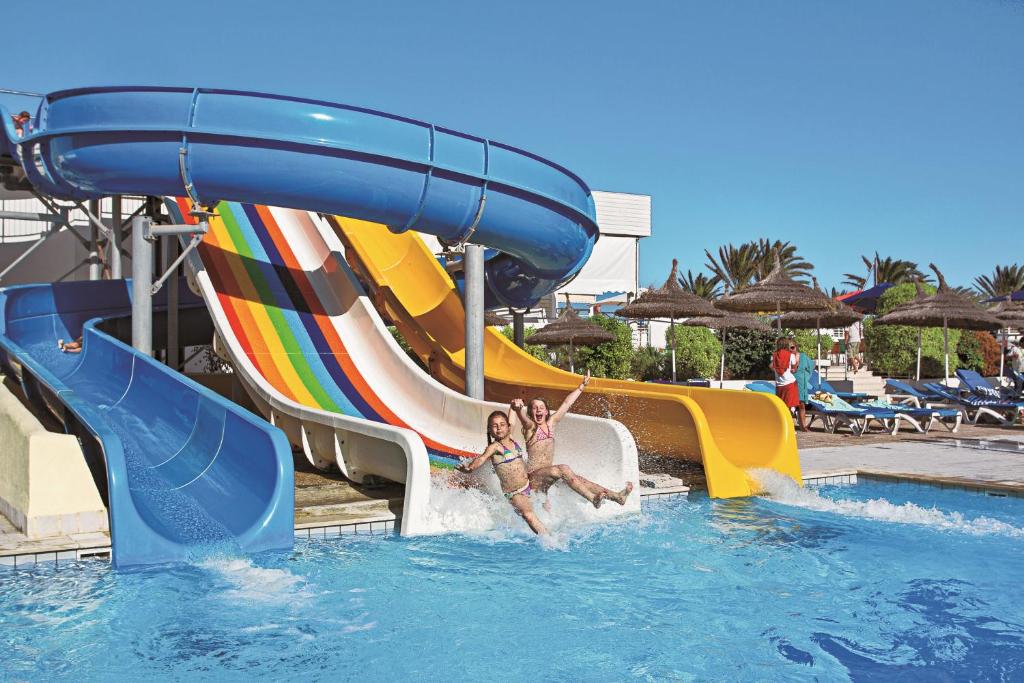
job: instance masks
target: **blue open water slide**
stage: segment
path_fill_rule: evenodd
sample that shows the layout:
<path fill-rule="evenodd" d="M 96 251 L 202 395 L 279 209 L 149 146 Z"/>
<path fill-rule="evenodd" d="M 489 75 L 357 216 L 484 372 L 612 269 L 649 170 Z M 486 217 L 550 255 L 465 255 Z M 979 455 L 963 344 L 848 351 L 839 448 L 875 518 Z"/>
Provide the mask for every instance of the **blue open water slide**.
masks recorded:
<path fill-rule="evenodd" d="M 291 450 L 281 430 L 96 328 L 101 320 L 130 314 L 130 280 L 15 285 L 0 290 L 0 348 L 9 371 L 16 360 L 25 394 L 40 408 L 53 410 L 87 450 L 98 443 L 106 471 L 105 490 L 110 513 L 113 562 L 118 567 L 187 560 L 192 552 L 245 552 L 291 548 L 294 536 L 294 480 Z M 54 340 L 75 338 L 81 333 L 84 347 L 80 354 L 61 353 Z"/>
<path fill-rule="evenodd" d="M 593 199 L 585 183 L 565 168 L 520 149 L 424 122 L 357 107 L 321 101 L 218 89 L 145 87 L 112 87 L 68 90 L 49 94 L 41 103 L 28 136 L 17 140 L 5 114 L 10 144 L 18 147 L 28 177 L 37 188 L 55 197 L 81 199 L 120 194 L 191 197 L 206 206 L 224 200 L 311 210 L 381 223 L 398 233 L 410 229 L 432 234 L 451 244 L 466 241 L 494 248 L 502 255 L 487 260 L 488 303 L 525 308 L 574 277 L 588 258 L 598 236 Z"/>

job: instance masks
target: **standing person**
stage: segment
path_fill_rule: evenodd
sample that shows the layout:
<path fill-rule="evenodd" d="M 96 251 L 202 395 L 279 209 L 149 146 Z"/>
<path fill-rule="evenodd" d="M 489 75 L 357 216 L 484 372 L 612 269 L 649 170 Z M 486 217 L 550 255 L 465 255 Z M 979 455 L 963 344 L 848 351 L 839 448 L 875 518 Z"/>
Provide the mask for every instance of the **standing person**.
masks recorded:
<path fill-rule="evenodd" d="M 846 341 L 847 351 L 847 366 L 855 372 L 857 372 L 862 363 L 860 356 L 860 349 L 863 338 L 863 324 L 860 320 L 854 322 L 845 330 L 844 337 Z"/>
<path fill-rule="evenodd" d="M 482 466 L 489 460 L 491 460 L 505 498 L 536 534 L 543 535 L 548 533 L 546 528 L 536 516 L 530 498 L 532 492 L 521 446 L 510 435 L 511 430 L 507 415 L 501 411 L 494 411 L 489 415 L 487 423 L 487 433 L 488 445 L 482 453 L 467 463 L 461 463 L 455 469 L 468 474 Z"/>
<path fill-rule="evenodd" d="M 1012 379 L 1014 383 L 1014 390 L 1018 393 L 1024 392 L 1024 378 L 1021 377 L 1024 372 L 1024 350 L 1020 345 L 1021 340 L 1019 338 L 1017 343 L 1008 340 L 1005 361 L 1009 367 L 1014 371 Z"/>
<path fill-rule="evenodd" d="M 633 483 L 628 481 L 621 491 L 613 491 L 577 475 L 568 465 L 553 465 L 555 427 L 582 394 L 590 380 L 589 370 L 580 385 L 565 398 L 555 413 L 551 414 L 544 399 L 537 398 L 530 400 L 529 411 L 521 399 L 512 400 L 511 414 L 520 418 L 529 458 L 527 465 L 532 488 L 544 494 L 557 481 L 562 480 L 574 491 L 597 507 L 607 498 L 624 505 L 633 488 Z M 546 501 L 544 509 L 549 509 Z"/>
<path fill-rule="evenodd" d="M 784 337 L 777 340 L 775 353 L 772 358 L 772 368 L 775 374 L 776 388 L 776 394 L 791 411 L 799 407 L 799 397 L 794 370 L 799 361 L 798 357 L 791 348 L 793 345 L 790 339 Z"/>
<path fill-rule="evenodd" d="M 801 431 L 808 431 L 806 413 L 806 407 L 809 397 L 809 391 L 811 379 L 814 369 L 814 362 L 808 355 L 799 350 L 796 344 L 792 344 L 790 350 L 798 355 L 798 362 L 794 372 L 798 393 L 799 402 L 798 407 L 798 420 Z"/>

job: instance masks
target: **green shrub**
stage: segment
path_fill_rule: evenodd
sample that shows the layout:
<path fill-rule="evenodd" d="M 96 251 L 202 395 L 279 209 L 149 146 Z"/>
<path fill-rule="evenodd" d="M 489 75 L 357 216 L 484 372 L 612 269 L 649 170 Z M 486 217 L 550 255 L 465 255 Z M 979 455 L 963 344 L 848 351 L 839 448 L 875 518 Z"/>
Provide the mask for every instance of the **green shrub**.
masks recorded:
<path fill-rule="evenodd" d="M 784 331 L 785 334 L 795 339 L 800 351 L 806 354 L 813 359 L 817 359 L 818 339 L 816 330 L 799 330 L 795 331 Z M 834 342 L 831 336 L 826 334 L 821 334 L 821 349 L 822 357 L 827 358 L 831 351 Z"/>
<path fill-rule="evenodd" d="M 664 380 L 670 377 L 668 353 L 661 349 L 645 346 L 634 350 L 632 354 L 630 376 L 638 381 Z"/>
<path fill-rule="evenodd" d="M 524 330 L 524 351 L 536 358 L 546 363 L 550 364 L 552 359 L 552 353 L 546 346 L 535 344 L 529 344 L 530 337 L 536 332 L 536 328 L 526 327 Z M 511 341 L 514 341 L 514 331 L 512 325 L 507 325 L 501 328 L 501 334 Z"/>
<path fill-rule="evenodd" d="M 632 331 L 626 322 L 603 315 L 590 317 L 591 321 L 612 332 L 616 336 L 613 341 L 606 342 L 594 347 L 579 347 L 575 349 L 575 367 L 578 373 L 588 368 L 594 376 L 618 379 L 629 379 L 633 354 L 632 339 Z M 567 348 L 561 347 L 557 355 L 559 367 L 568 368 Z"/>
<path fill-rule="evenodd" d="M 942 328 L 919 328 L 905 326 L 877 326 L 869 318 L 864 324 L 865 354 L 868 364 L 873 369 L 889 375 L 909 376 L 913 374 L 916 363 L 919 329 L 921 330 L 922 346 L 922 377 L 941 377 L 944 372 L 943 337 Z M 910 283 L 893 286 L 879 298 L 877 313 L 881 315 L 916 297 L 916 287 Z M 956 350 L 961 336 L 960 331 L 949 329 L 950 373 L 956 369 L 958 360 Z M 923 286 L 928 293 L 933 293 L 936 289 L 928 284 Z"/>
<path fill-rule="evenodd" d="M 984 371 L 985 364 L 980 341 L 975 332 L 966 332 L 961 335 L 956 348 L 956 353 L 959 358 L 959 367 L 973 370 L 980 373 Z"/>
<path fill-rule="evenodd" d="M 779 333 L 774 330 L 767 332 L 739 329 L 735 329 L 728 332 L 725 345 L 726 367 L 726 378 L 759 379 L 771 379 L 773 375 L 771 368 L 771 357 L 775 350 L 775 343 Z"/>
<path fill-rule="evenodd" d="M 676 371 L 677 379 L 704 378 L 712 378 L 718 374 L 721 352 L 721 343 L 712 331 L 706 328 L 678 325 L 673 329 L 676 346 Z M 671 348 L 673 331 L 671 327 L 666 332 L 666 347 Z"/>

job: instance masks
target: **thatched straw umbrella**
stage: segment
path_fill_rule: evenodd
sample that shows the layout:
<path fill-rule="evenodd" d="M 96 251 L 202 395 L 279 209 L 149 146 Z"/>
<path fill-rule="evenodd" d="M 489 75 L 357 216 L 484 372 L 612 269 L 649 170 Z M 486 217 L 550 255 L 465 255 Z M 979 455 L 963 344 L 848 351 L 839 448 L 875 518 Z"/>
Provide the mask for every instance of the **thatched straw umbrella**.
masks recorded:
<path fill-rule="evenodd" d="M 676 353 L 674 329 L 676 319 L 696 316 L 719 317 L 723 315 L 712 303 L 683 289 L 678 280 L 678 259 L 673 259 L 670 275 L 662 287 L 648 290 L 634 300 L 616 311 L 617 315 L 628 318 L 641 319 L 670 318 L 671 342 L 672 381 L 676 382 Z"/>
<path fill-rule="evenodd" d="M 1009 328 L 1013 327 L 1018 328 L 1024 328 L 1024 303 L 1013 301 L 1008 297 L 989 310 L 992 315 L 1000 321 L 1002 327 L 1004 346 L 1009 335 Z M 1000 352 L 1000 378 L 1004 373 L 1005 354 Z"/>
<path fill-rule="evenodd" d="M 572 307 L 567 294 L 566 305 L 559 317 L 531 336 L 530 343 L 546 345 L 569 345 L 570 372 L 574 372 L 574 345 L 593 346 L 606 342 L 614 340 L 614 334 L 592 322 L 581 319 Z"/>
<path fill-rule="evenodd" d="M 934 264 L 928 264 L 939 280 L 939 287 L 934 295 L 922 297 L 920 284 L 918 297 L 912 301 L 891 311 L 875 320 L 875 324 L 903 325 L 918 327 L 936 327 L 942 324 L 944 341 L 944 372 L 946 381 L 949 376 L 948 327 L 965 330 L 992 330 L 1002 327 L 1000 321 L 974 301 L 949 288 L 942 274 Z M 918 361 L 918 379 L 920 379 L 920 361 Z M 920 336 L 919 332 L 919 359 L 920 357 Z"/>
<path fill-rule="evenodd" d="M 801 311 L 828 310 L 831 305 L 831 299 L 821 291 L 795 281 L 783 269 L 778 253 L 775 253 L 775 266 L 766 277 L 756 283 L 716 301 L 717 306 L 726 311 L 754 313 L 775 311 L 781 317 L 782 311 Z M 781 330 L 781 319 L 778 328 Z"/>
<path fill-rule="evenodd" d="M 817 358 L 819 363 L 821 356 L 821 340 L 820 329 L 823 325 L 827 327 L 846 327 L 857 321 L 862 320 L 864 315 L 846 304 L 830 298 L 830 305 L 828 309 L 791 312 L 780 317 L 780 327 L 792 329 L 817 329 Z M 820 290 L 817 280 L 812 276 L 813 285 L 815 289 Z"/>
<path fill-rule="evenodd" d="M 688 326 L 696 326 L 717 329 L 721 331 L 722 339 L 722 352 L 720 364 L 720 389 L 724 384 L 725 355 L 727 339 L 727 330 L 732 329 L 747 329 L 759 331 L 770 331 L 770 327 L 761 320 L 752 315 L 729 313 L 718 317 L 710 317 L 706 316 L 689 318 L 681 324 Z"/>

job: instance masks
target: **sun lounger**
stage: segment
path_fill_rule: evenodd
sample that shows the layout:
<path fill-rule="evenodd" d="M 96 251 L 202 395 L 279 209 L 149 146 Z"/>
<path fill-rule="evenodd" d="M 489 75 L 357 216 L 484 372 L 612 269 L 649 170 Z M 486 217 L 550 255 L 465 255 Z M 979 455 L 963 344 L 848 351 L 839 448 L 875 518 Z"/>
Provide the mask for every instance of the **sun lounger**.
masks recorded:
<path fill-rule="evenodd" d="M 928 390 L 940 396 L 947 403 L 954 406 L 959 406 L 964 413 L 964 417 L 969 424 L 975 425 L 981 417 L 987 415 L 995 419 L 1005 426 L 1013 424 L 1017 414 L 1023 409 L 1020 404 L 993 399 L 988 399 L 972 395 L 959 396 L 953 393 L 950 389 L 939 384 L 927 383 L 922 385 Z M 969 414 L 971 410 L 975 411 L 973 417 Z"/>
<path fill-rule="evenodd" d="M 907 423 L 920 433 L 924 431 L 917 419 L 904 411 L 895 410 L 891 407 L 861 407 L 848 403 L 841 397 L 831 394 L 831 400 L 827 402 L 812 398 L 808 400 L 807 407 L 809 418 L 808 427 L 816 419 L 820 419 L 828 432 L 834 433 L 842 426 L 848 426 L 853 434 L 857 436 L 863 435 L 873 423 L 879 424 L 888 434 L 895 435 L 899 431 L 901 424 Z"/>
<path fill-rule="evenodd" d="M 858 402 L 853 406 L 868 409 L 889 409 L 911 417 L 917 420 L 928 420 L 922 425 L 917 425 L 918 431 L 925 433 L 929 432 L 936 422 L 943 425 L 949 431 L 954 433 L 958 431 L 963 418 L 963 412 L 956 408 L 946 408 L 935 406 L 919 407 L 883 401 L 879 399 L 870 401 Z"/>
<path fill-rule="evenodd" d="M 961 382 L 974 394 L 983 398 L 1001 400 L 1005 402 L 1017 403 L 1024 407 L 1024 402 L 1015 391 L 1002 387 L 994 387 L 979 373 L 973 370 L 965 369 L 958 369 L 956 373 Z"/>
<path fill-rule="evenodd" d="M 819 392 L 823 392 L 835 395 L 848 401 L 872 398 L 871 395 L 865 393 L 851 392 L 841 392 L 836 390 L 828 381 L 821 377 L 817 370 L 813 370 L 811 376 L 809 386 L 810 393 Z"/>
<path fill-rule="evenodd" d="M 944 398 L 930 391 L 919 389 L 908 383 L 898 380 L 888 378 L 885 382 L 887 387 L 895 391 L 887 395 L 898 402 L 918 408 L 925 408 L 934 403 L 948 403 Z"/>

